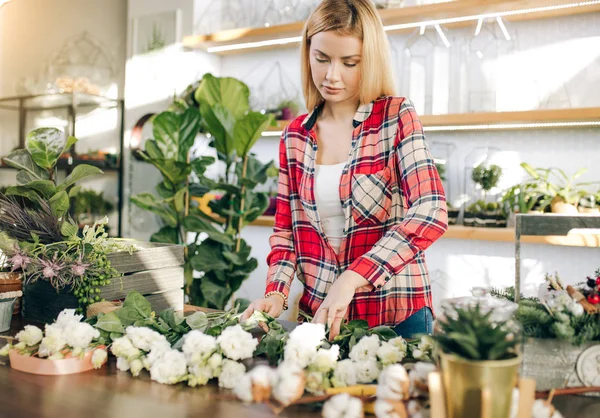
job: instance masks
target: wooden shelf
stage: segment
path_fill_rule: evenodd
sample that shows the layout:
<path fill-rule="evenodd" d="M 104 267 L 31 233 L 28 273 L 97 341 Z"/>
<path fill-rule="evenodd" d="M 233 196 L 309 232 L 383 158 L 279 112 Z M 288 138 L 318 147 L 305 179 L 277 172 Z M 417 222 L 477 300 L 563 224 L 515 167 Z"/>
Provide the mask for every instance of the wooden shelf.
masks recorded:
<path fill-rule="evenodd" d="M 422 22 L 427 22 L 493 13 L 509 12 L 578 3 L 580 1 L 574 0 L 459 0 L 435 4 L 378 10 L 384 26 L 404 25 L 389 32 L 412 31 Z M 216 47 L 296 37 L 300 37 L 305 22 L 292 23 L 268 27 L 248 28 L 242 28 L 222 31 L 206 35 L 192 35 L 184 38 L 183 45 L 188 48 L 206 50 L 212 47 Z M 533 20 L 600 11 L 600 4 L 590 5 L 549 10 L 542 10 L 502 17 L 510 21 Z M 451 23 L 442 23 L 446 27 L 451 28 L 469 26 L 475 26 L 475 19 Z M 273 49 L 298 46 L 298 41 L 289 43 L 263 46 L 252 49 Z M 240 53 L 249 50 L 237 49 L 230 51 L 214 52 L 221 55 Z"/>
<path fill-rule="evenodd" d="M 511 243 L 515 242 L 515 232 L 514 228 L 489 228 L 467 227 L 460 225 L 451 225 L 442 238 L 447 239 L 474 240 L 478 241 L 505 242 Z M 522 236 L 521 243 L 565 246 L 600 248 L 600 235 L 584 235 L 575 234 L 566 236 Z M 250 225 L 255 226 L 265 226 L 272 227 L 274 223 L 274 217 L 270 216 L 262 216 Z"/>
<path fill-rule="evenodd" d="M 557 129 L 562 128 L 573 128 L 573 125 L 559 126 L 552 124 L 590 122 L 599 122 L 596 126 L 600 129 L 600 107 L 589 107 L 591 108 L 557 109 L 529 110 L 525 111 L 493 112 L 435 115 L 420 115 L 420 120 L 425 128 L 446 127 L 450 130 L 457 128 L 464 130 L 482 130 L 482 126 L 487 126 L 491 129 L 522 129 L 524 124 L 539 124 L 539 128 Z M 269 127 L 266 132 L 282 131 L 291 121 L 278 121 L 277 127 Z M 584 127 L 587 125 L 575 125 Z"/>

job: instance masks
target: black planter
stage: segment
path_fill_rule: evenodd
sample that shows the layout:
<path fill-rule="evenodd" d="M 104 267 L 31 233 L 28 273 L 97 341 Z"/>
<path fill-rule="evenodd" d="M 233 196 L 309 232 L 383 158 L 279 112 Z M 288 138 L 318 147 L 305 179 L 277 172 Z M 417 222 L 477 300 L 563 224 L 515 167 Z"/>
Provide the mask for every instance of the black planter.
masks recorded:
<path fill-rule="evenodd" d="M 448 225 L 456 225 L 458 220 L 459 212 L 459 210 L 449 209 L 448 212 Z"/>
<path fill-rule="evenodd" d="M 72 293 L 65 289 L 59 292 L 47 281 L 43 280 L 38 280 L 34 283 L 23 285 L 23 297 L 22 316 L 28 320 L 45 323 L 51 323 L 55 321 L 59 313 L 65 309 L 74 309 L 78 308 L 78 300 Z"/>
<path fill-rule="evenodd" d="M 474 213 L 465 211 L 464 213 L 463 220 L 463 225 L 466 226 L 471 227 L 475 226 L 475 224 L 476 214 Z"/>

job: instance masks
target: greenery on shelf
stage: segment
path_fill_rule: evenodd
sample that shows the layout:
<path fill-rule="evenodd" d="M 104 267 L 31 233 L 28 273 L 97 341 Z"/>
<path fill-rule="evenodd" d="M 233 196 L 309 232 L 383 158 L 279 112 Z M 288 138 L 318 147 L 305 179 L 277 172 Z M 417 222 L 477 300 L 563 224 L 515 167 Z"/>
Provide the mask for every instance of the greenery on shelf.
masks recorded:
<path fill-rule="evenodd" d="M 500 205 L 496 202 L 486 202 L 483 200 L 478 200 L 478 201 L 470 205 L 466 208 L 466 212 L 471 213 L 497 213 L 500 209 Z"/>
<path fill-rule="evenodd" d="M 474 182 L 479 185 L 484 192 L 484 195 L 489 192 L 492 188 L 496 187 L 502 173 L 502 168 L 494 164 L 487 166 L 482 163 L 473 169 L 471 177 Z"/>
<path fill-rule="evenodd" d="M 89 224 L 95 221 L 94 217 L 104 217 L 114 210 L 114 204 L 104 198 L 104 193 L 89 189 L 82 189 L 71 197 L 71 204 L 74 218 L 77 222 Z"/>
<path fill-rule="evenodd" d="M 254 191 L 255 187 L 266 182 L 273 163 L 262 164 L 250 151 L 267 126 L 271 123 L 271 116 L 249 110 L 249 89 L 244 83 L 233 78 L 218 78 L 206 73 L 192 96 L 189 91 L 172 105 L 171 110 L 160 114 L 153 119 L 154 139 L 146 141 L 145 151 L 141 153 L 143 159 L 158 168 L 164 179 L 156 188 L 159 197 L 149 193 L 143 193 L 132 198 L 133 203 L 160 216 L 165 225 L 150 240 L 186 245 L 186 292 L 194 305 L 223 309 L 231 297 L 258 264 L 256 259 L 250 257 L 251 248 L 241 237 L 241 230 L 264 212 L 269 203 L 268 193 Z M 208 167 L 215 162 L 214 158 L 187 156 L 196 136 L 200 131 L 210 134 L 212 147 L 216 149 L 218 159 L 225 167 L 223 176 L 215 181 L 204 174 Z M 208 204 L 214 216 L 207 215 L 191 202 L 191 197 L 200 198 L 211 191 L 222 195 Z M 187 241 L 189 232 L 193 234 L 193 240 Z"/>
<path fill-rule="evenodd" d="M 440 330 L 431 337 L 445 354 L 452 354 L 468 360 L 476 361 L 501 360 L 517 357 L 518 339 L 514 334 L 514 330 L 506 323 L 501 324 L 493 322 L 491 318 L 493 311 L 483 312 L 479 304 L 465 308 L 454 307 L 455 317 L 447 316 L 438 320 Z"/>

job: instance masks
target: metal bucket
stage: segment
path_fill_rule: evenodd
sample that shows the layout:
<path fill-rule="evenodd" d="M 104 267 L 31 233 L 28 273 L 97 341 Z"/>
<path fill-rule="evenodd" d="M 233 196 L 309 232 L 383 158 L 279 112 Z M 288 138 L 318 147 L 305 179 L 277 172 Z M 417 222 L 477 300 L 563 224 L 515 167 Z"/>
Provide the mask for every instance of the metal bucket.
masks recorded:
<path fill-rule="evenodd" d="M 0 300 L 0 332 L 5 332 L 9 330 L 11 325 L 11 322 L 13 314 L 13 310 L 16 299 L 6 299 Z"/>

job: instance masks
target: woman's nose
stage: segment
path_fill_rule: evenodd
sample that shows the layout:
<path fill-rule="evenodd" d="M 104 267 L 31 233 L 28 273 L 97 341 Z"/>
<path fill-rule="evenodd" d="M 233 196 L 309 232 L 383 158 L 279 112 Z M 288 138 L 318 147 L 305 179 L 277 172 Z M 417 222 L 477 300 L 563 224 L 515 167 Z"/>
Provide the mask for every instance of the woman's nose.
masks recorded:
<path fill-rule="evenodd" d="M 331 82 L 336 82 L 340 80 L 340 74 L 338 65 L 334 63 L 330 64 L 326 75 L 326 79 Z"/>

